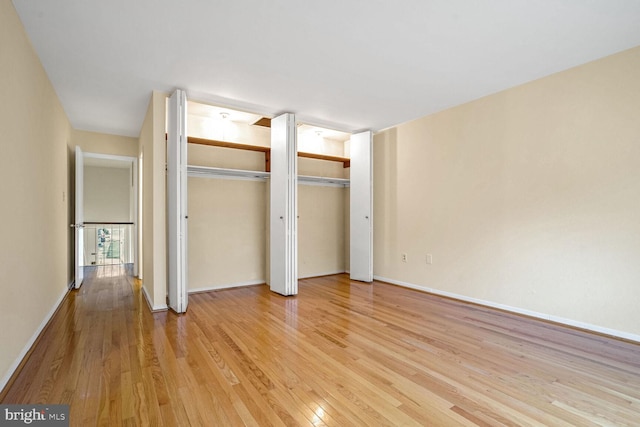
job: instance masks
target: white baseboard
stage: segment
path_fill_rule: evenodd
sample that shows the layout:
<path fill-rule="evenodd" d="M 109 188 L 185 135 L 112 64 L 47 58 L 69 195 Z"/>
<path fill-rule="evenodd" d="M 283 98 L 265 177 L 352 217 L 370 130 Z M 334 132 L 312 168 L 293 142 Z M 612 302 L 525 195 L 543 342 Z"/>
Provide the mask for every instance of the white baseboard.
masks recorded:
<path fill-rule="evenodd" d="M 166 304 L 155 306 L 153 305 L 144 285 L 141 288 L 147 304 L 151 312 L 164 311 L 168 310 L 168 306 Z"/>
<path fill-rule="evenodd" d="M 484 306 L 524 315 L 590 331 L 628 340 L 640 343 L 640 335 L 630 333 L 587 323 L 566 318 L 502 304 L 475 298 L 431 288 L 425 286 L 413 284 L 392 279 L 374 275 L 374 279 L 380 281 L 437 295 Z"/>
<path fill-rule="evenodd" d="M 49 312 L 45 317 L 32 336 L 23 348 L 18 356 L 10 366 L 8 370 L 0 381 L 0 391 L 2 391 L 31 348 L 53 316 L 70 290 L 66 289 L 59 297 Z"/>
<path fill-rule="evenodd" d="M 208 292 L 223 289 L 235 288 L 240 287 L 252 286 L 265 284 L 265 279 L 249 281 L 226 284 L 218 285 L 207 287 L 196 288 L 188 290 L 189 294 L 195 293 Z"/>
<path fill-rule="evenodd" d="M 299 281 L 301 279 L 313 278 L 327 276 L 346 273 L 345 272 L 344 270 L 340 270 L 338 271 L 334 271 L 318 273 L 310 274 L 312 275 L 300 276 L 298 277 Z"/>

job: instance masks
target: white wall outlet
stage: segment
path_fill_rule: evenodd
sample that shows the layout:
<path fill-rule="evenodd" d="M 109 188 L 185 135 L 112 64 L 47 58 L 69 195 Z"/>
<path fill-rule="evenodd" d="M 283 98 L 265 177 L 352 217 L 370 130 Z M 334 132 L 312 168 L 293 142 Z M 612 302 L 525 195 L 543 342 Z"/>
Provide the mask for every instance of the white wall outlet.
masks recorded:
<path fill-rule="evenodd" d="M 401 259 L 403 263 L 404 261 L 406 264 L 407 260 L 407 255 L 406 253 L 402 253 L 401 255 Z"/>
<path fill-rule="evenodd" d="M 427 254 L 426 257 L 426 264 L 431 265 L 433 263 L 433 259 L 432 254 Z"/>

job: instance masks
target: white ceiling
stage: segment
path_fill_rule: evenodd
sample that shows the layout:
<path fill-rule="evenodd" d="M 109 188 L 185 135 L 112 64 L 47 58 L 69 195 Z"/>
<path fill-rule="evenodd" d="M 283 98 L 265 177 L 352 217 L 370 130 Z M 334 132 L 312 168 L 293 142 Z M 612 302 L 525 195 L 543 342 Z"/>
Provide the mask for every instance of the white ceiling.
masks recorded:
<path fill-rule="evenodd" d="M 297 0 L 181 0 L 13 0 L 28 34 L 54 86 L 74 128 L 132 136 L 138 136 L 152 90 L 171 91 L 175 88 L 186 88 L 189 98 L 269 116 L 287 111 L 296 113 L 300 122 L 346 131 L 378 130 L 524 83 L 640 44 L 640 0 L 406 0 L 402 1 L 352 0 L 301 1 Z"/>

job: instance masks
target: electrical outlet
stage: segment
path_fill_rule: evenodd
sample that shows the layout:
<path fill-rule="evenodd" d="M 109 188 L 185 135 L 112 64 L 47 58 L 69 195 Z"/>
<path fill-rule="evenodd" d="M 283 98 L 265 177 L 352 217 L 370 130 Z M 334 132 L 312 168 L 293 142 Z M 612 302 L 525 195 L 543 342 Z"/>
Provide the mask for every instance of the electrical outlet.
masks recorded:
<path fill-rule="evenodd" d="M 426 257 L 426 264 L 431 265 L 433 263 L 433 259 L 432 254 L 427 254 Z"/>
<path fill-rule="evenodd" d="M 406 264 L 407 260 L 407 255 L 406 253 L 402 253 L 401 255 L 401 259 L 403 263 L 404 261 Z"/>

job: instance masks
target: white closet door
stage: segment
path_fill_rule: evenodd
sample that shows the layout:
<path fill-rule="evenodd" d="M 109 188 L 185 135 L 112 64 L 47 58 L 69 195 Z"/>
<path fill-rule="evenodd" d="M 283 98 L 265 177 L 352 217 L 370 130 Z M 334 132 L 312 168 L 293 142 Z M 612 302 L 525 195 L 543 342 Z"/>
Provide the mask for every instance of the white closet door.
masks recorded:
<path fill-rule="evenodd" d="M 373 281 L 373 174 L 372 151 L 372 135 L 370 131 L 351 135 L 350 150 L 350 278 L 354 280 L 369 282 Z"/>
<path fill-rule="evenodd" d="M 169 307 L 177 313 L 186 313 L 188 303 L 187 282 L 187 136 L 186 124 L 187 122 L 186 97 L 185 91 L 177 90 L 169 99 L 167 121 L 167 169 L 168 231 L 168 291 Z"/>
<path fill-rule="evenodd" d="M 82 284 L 84 277 L 84 220 L 83 205 L 84 201 L 83 194 L 84 180 L 83 182 L 84 162 L 84 158 L 83 153 L 80 147 L 76 146 L 75 151 L 75 224 L 70 224 L 75 230 L 75 288 L 78 289 Z"/>
<path fill-rule="evenodd" d="M 271 120 L 271 164 L 270 187 L 270 286 L 271 290 L 285 296 L 298 294 L 297 213 L 297 145 L 295 115 L 286 113 Z"/>

